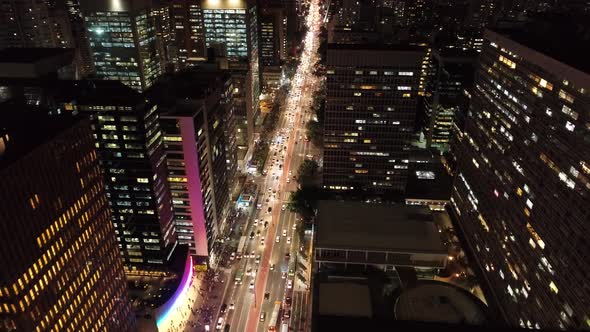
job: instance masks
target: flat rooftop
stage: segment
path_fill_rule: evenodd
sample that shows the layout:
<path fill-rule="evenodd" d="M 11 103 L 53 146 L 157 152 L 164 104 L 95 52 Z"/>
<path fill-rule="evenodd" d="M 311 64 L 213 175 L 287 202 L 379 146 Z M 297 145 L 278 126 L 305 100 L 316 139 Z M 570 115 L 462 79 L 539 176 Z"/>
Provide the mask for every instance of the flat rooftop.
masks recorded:
<path fill-rule="evenodd" d="M 437 229 L 433 221 L 432 212 L 426 206 L 410 206 L 399 204 L 374 204 L 350 201 L 320 201 L 318 207 L 316 248 L 324 248 L 385 251 L 389 252 L 428 253 L 435 253 L 446 254 L 446 250 L 442 243 Z"/>
<path fill-rule="evenodd" d="M 26 156 L 38 147 L 43 145 L 73 126 L 82 119 L 80 117 L 76 117 L 69 114 L 55 115 L 48 115 L 47 110 L 41 109 L 35 109 L 19 103 L 6 102 L 0 105 L 0 170 L 8 166 L 14 162 Z"/>
<path fill-rule="evenodd" d="M 395 306 L 395 315 L 397 320 L 407 320 L 429 322 L 435 322 L 471 324 L 475 325 L 482 324 L 486 321 L 485 305 L 479 301 L 476 297 L 462 289 L 446 283 L 434 281 L 420 281 L 417 286 L 404 290 L 397 300 Z"/>
<path fill-rule="evenodd" d="M 590 54 L 590 28 L 586 17 L 579 15 L 543 14 L 539 14 L 526 23 L 518 27 L 494 29 L 491 30 L 520 44 L 586 73 L 590 73 L 590 64 L 587 60 L 587 55 Z"/>
<path fill-rule="evenodd" d="M 367 317 L 372 317 L 372 311 L 369 286 L 356 283 L 344 282 L 337 282 L 321 283 L 319 286 L 319 314 L 323 315 L 338 316 Z"/>
<path fill-rule="evenodd" d="M 7 48 L 0 51 L 0 63 L 32 63 L 44 60 L 51 58 L 73 55 L 74 51 L 72 49 L 62 48 Z"/>

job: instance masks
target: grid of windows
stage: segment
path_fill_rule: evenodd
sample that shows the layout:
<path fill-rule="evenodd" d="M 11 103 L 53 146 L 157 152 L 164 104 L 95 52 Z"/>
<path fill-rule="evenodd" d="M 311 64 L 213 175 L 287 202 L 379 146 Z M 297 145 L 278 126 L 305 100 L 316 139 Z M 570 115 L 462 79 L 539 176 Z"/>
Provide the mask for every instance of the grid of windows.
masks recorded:
<path fill-rule="evenodd" d="M 530 328 L 579 328 L 586 325 L 589 317 L 587 300 L 590 296 L 587 279 L 590 270 L 586 257 L 590 247 L 587 237 L 589 214 L 587 204 L 590 193 L 590 144 L 583 137 L 590 133 L 588 106 L 590 99 L 583 88 L 575 85 L 560 67 L 565 65 L 512 41 L 493 32 L 486 32 L 486 40 L 479 62 L 472 101 L 464 132 L 459 135 L 458 161 L 460 172 L 454 185 L 451 201 L 469 242 L 490 285 L 488 298 L 494 300 L 512 325 Z"/>
<path fill-rule="evenodd" d="M 110 221 L 110 211 L 93 139 L 87 122 L 79 122 L 38 147 L 31 153 L 0 171 L 3 188 L 0 201 L 3 217 L 0 226 L 0 240 L 4 245 L 0 246 L 0 259 L 4 265 L 0 272 L 0 330 L 27 331 L 68 330 L 84 331 L 101 330 L 135 331 L 135 320 L 127 299 L 126 280 L 114 233 L 113 225 Z"/>
<path fill-rule="evenodd" d="M 380 191 L 405 191 L 407 175 L 407 149 L 414 124 L 417 104 L 418 76 L 394 75 L 399 72 L 417 72 L 420 65 L 422 53 L 413 51 L 408 54 L 404 51 L 335 49 L 328 50 L 327 67 L 327 92 L 324 134 L 324 185 L 330 189 L 354 189 L 369 188 Z M 374 63 L 369 65 L 359 59 L 375 59 L 381 54 L 394 59 L 401 55 L 411 59 L 386 65 Z"/>

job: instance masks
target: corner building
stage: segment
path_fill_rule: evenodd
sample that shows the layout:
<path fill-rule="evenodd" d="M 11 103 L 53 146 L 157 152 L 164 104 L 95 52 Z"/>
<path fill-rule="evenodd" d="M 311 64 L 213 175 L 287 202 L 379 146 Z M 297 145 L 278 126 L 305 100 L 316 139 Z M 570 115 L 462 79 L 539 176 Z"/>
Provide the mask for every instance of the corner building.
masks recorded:
<path fill-rule="evenodd" d="M 555 329 L 571 329 L 588 328 L 590 321 L 590 267 L 588 263 L 590 220 L 588 205 L 590 194 L 590 78 L 587 61 L 577 58 L 576 54 L 588 54 L 587 41 L 574 41 L 575 34 L 562 31 L 563 24 L 552 30 L 536 27 L 528 32 L 486 31 L 483 50 L 478 63 L 470 111 L 464 131 L 459 135 L 458 170 L 451 198 L 453 208 L 470 248 L 477 260 L 488 302 L 496 307 L 510 325 L 528 328 Z"/>
<path fill-rule="evenodd" d="M 135 316 L 128 301 L 126 279 L 116 240 L 107 198 L 89 123 L 70 116 L 45 116 L 41 111 L 27 112 L 21 107 L 8 113 L 3 108 L 0 118 L 0 209 L 0 327 L 3 331 L 135 331 Z"/>
<path fill-rule="evenodd" d="M 113 212 L 112 219 L 122 255 L 129 272 L 156 271 L 165 271 L 177 244 L 174 229 L 171 195 L 167 180 L 168 175 L 161 128 L 158 119 L 157 106 L 148 106 L 145 97 L 120 82 L 114 81 L 93 81 L 87 89 L 81 89 L 80 95 L 76 100 L 76 109 L 90 117 L 100 161 L 104 170 L 106 190 Z"/>
<path fill-rule="evenodd" d="M 408 167 L 408 149 L 415 122 L 421 65 L 424 52 L 423 48 L 407 46 L 389 47 L 361 45 L 335 45 L 329 45 L 327 52 L 327 91 L 324 134 L 324 186 L 329 189 L 341 190 L 360 189 L 368 189 L 380 192 L 385 191 L 404 192 L 406 186 Z"/>

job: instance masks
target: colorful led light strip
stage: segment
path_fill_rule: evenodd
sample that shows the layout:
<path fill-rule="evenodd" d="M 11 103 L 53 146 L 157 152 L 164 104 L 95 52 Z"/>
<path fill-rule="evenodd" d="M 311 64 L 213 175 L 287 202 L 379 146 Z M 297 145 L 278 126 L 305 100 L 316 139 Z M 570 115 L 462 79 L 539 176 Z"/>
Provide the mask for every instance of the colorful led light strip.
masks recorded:
<path fill-rule="evenodd" d="M 183 278 L 178 288 L 172 298 L 167 301 L 158 311 L 160 313 L 157 319 L 157 326 L 159 330 L 161 327 L 167 320 L 172 318 L 174 311 L 183 301 L 185 299 L 191 283 L 193 275 L 193 265 L 192 256 L 188 255 L 188 258 L 185 265 L 184 273 Z"/>

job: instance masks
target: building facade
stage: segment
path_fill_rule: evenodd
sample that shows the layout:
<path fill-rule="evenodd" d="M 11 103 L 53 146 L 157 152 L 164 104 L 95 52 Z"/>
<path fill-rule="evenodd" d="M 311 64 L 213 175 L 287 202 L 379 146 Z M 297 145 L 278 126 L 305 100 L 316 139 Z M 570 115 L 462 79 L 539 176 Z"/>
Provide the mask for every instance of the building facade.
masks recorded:
<path fill-rule="evenodd" d="M 453 209 L 469 245 L 475 255 L 484 280 L 488 287 L 486 298 L 499 309 L 509 324 L 527 328 L 570 329 L 589 328 L 590 287 L 586 280 L 590 268 L 587 262 L 589 221 L 588 199 L 590 192 L 590 146 L 588 141 L 590 117 L 590 71 L 585 59 L 576 59 L 576 55 L 588 52 L 588 39 L 574 39 L 575 33 L 543 24 L 523 33 L 486 31 L 483 50 L 479 59 L 471 104 L 464 131 L 458 138 L 458 175 L 455 181 L 451 199 Z M 582 49 L 575 49 L 580 45 L 587 45 Z"/>
<path fill-rule="evenodd" d="M 415 123 L 421 63 L 425 51 L 417 47 L 387 48 L 347 45 L 331 45 L 327 52 L 327 90 L 324 135 L 324 187 L 335 190 L 368 189 L 379 191 L 394 191 L 401 192 L 405 190 L 408 166 L 408 147 Z"/>
<path fill-rule="evenodd" d="M 259 59 L 258 7 L 254 1 L 246 0 L 233 1 L 229 0 L 218 1 L 212 0 L 204 0 L 202 4 L 206 46 L 207 48 L 222 44 L 225 51 L 225 55 L 230 62 L 230 70 L 237 69 L 238 75 L 245 69 L 247 73 L 242 85 L 245 90 L 245 123 L 247 146 L 252 147 L 254 136 L 254 125 L 257 120 L 259 112 L 259 98 L 261 89 L 260 82 L 261 77 Z"/>
<path fill-rule="evenodd" d="M 175 55 L 174 60 L 178 69 L 204 61 L 206 58 L 205 39 L 205 35 L 203 23 L 203 14 L 200 0 L 173 0 L 170 4 L 171 27 L 173 32 L 174 42 L 174 51 Z"/>
<path fill-rule="evenodd" d="M 4 266 L 0 270 L 0 329 L 6 331 L 93 330 L 136 331 L 135 316 L 128 301 L 126 278 L 118 249 L 103 178 L 89 123 L 69 116 L 48 116 L 41 112 L 27 112 L 20 106 L 11 114 L 2 109 L 0 139 L 0 174 L 2 181 L 0 219 L 0 260 Z"/>
<path fill-rule="evenodd" d="M 165 270 L 176 245 L 171 197 L 167 179 L 168 175 L 162 134 L 158 119 L 157 106 L 147 105 L 143 96 L 118 81 L 95 81 L 76 101 L 75 109 L 90 116 L 100 161 L 104 171 L 106 191 L 113 211 L 112 218 L 124 263 L 130 272 L 148 270 Z"/>
<path fill-rule="evenodd" d="M 424 100 L 425 120 L 424 128 L 428 148 L 432 147 L 437 149 L 441 152 L 449 151 L 451 140 L 455 132 L 456 118 L 461 117 L 467 113 L 468 99 L 466 93 L 470 93 L 472 87 L 475 62 L 478 54 L 470 51 L 456 51 L 449 49 L 433 52 L 432 61 L 432 75 L 426 85 L 426 91 Z"/>
<path fill-rule="evenodd" d="M 143 91 L 150 87 L 160 75 L 162 71 L 156 38 L 156 31 L 154 17 L 151 13 L 151 5 L 149 1 L 134 1 L 128 0 L 113 2 L 103 0 L 99 1 L 81 0 L 81 6 L 85 21 L 90 46 L 93 56 L 96 78 L 120 81 L 137 91 Z"/>
<path fill-rule="evenodd" d="M 150 104 L 158 105 L 160 113 L 169 173 L 168 180 L 170 185 L 175 216 L 176 231 L 179 243 L 188 243 L 191 252 L 195 257 L 197 263 L 215 266 L 220 256 L 221 247 L 218 241 L 223 233 L 230 208 L 230 196 L 236 174 L 235 129 L 232 112 L 231 93 L 233 86 L 229 73 L 211 69 L 194 67 L 189 70 L 166 76 L 148 92 Z"/>

